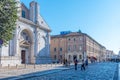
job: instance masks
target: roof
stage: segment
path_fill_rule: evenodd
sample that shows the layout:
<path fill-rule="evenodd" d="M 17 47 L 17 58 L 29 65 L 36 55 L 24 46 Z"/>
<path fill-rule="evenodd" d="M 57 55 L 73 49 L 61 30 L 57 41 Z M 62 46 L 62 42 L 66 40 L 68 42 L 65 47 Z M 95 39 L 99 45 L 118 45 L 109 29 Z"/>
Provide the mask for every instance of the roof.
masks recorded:
<path fill-rule="evenodd" d="M 104 46 L 99 43 L 91 37 L 85 33 L 79 32 L 71 32 L 71 33 L 63 35 L 52 35 L 51 38 L 63 38 L 71 36 L 79 36 L 83 35 L 91 39 L 99 45 L 104 48 L 106 48 Z"/>

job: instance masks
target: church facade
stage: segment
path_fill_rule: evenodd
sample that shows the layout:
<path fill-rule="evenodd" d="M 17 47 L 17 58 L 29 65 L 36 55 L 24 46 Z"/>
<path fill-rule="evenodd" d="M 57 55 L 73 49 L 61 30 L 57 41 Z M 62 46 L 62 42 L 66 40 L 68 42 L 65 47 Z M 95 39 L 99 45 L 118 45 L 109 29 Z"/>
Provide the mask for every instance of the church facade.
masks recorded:
<path fill-rule="evenodd" d="M 0 65 L 1 63 L 3 67 L 4 66 L 11 65 L 11 66 L 23 64 L 37 64 L 46 63 L 50 62 L 50 34 L 51 30 L 47 24 L 44 20 L 39 13 L 40 12 L 39 5 L 37 2 L 32 1 L 30 4 L 30 7 L 28 8 L 22 3 L 20 3 L 16 6 L 21 7 L 17 9 L 19 10 L 18 16 L 19 14 L 19 18 L 16 23 L 16 28 L 13 34 L 14 35 L 13 39 L 10 40 L 8 45 L 6 46 L 2 46 L 0 54 Z M 21 1 L 17 0 L 18 1 L 20 2 Z"/>

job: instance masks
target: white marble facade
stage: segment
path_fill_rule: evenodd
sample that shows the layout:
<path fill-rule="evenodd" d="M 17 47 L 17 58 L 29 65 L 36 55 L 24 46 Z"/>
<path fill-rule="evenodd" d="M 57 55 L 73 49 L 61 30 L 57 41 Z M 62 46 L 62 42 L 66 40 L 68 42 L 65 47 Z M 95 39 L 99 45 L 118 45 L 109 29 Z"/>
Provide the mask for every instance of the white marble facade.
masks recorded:
<path fill-rule="evenodd" d="M 19 64 L 17 65 L 24 64 L 34 64 L 45 63 L 49 63 L 50 61 L 50 47 L 49 49 L 50 43 L 50 31 L 51 31 L 49 27 L 39 13 L 39 4 L 36 2 L 32 1 L 30 4 L 30 8 L 29 9 L 22 3 L 18 3 L 20 4 L 16 5 L 21 7 L 17 10 L 20 10 L 20 13 L 18 13 L 19 17 L 18 22 L 17 20 L 16 30 L 15 30 L 13 35 L 14 35 L 13 39 L 8 42 L 10 43 L 6 46 L 2 46 L 2 48 L 0 57 L 0 64 L 4 65 L 2 66 L 10 65 L 14 65 Z"/>

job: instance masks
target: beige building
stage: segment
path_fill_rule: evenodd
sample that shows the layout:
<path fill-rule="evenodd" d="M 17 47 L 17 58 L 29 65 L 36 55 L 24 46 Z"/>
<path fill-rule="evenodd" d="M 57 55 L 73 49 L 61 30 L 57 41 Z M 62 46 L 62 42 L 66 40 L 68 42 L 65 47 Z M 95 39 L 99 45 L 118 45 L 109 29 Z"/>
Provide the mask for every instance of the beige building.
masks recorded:
<path fill-rule="evenodd" d="M 57 60 L 61 62 L 65 59 L 72 61 L 73 61 L 74 58 L 77 58 L 80 62 L 82 59 L 86 59 L 88 56 L 89 60 L 91 58 L 97 59 L 97 61 L 100 61 L 104 59 L 103 57 L 106 51 L 106 48 L 100 44 L 88 35 L 84 33 L 81 33 L 81 31 L 77 32 L 64 31 L 66 32 L 61 32 L 61 34 L 59 35 L 55 35 L 51 36 L 51 45 L 50 49 L 51 53 L 51 58 L 52 56 L 53 60 Z"/>
<path fill-rule="evenodd" d="M 114 56 L 115 55 L 113 51 L 111 50 L 106 50 L 106 59 L 107 61 L 111 60 Z"/>

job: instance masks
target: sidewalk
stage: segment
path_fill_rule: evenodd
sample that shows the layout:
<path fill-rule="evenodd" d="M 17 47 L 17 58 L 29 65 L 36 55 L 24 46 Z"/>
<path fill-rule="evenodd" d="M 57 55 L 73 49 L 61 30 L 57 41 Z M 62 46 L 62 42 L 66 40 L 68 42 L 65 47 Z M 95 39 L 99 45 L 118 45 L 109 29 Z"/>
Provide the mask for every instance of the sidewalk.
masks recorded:
<path fill-rule="evenodd" d="M 97 63 L 93 64 L 90 64 L 88 68 L 87 67 L 86 71 L 81 71 L 81 70 L 79 67 L 78 70 L 76 70 L 74 69 L 74 65 L 69 67 L 70 68 L 62 67 L 58 67 L 58 68 L 53 70 L 49 70 L 45 72 L 43 72 L 45 71 L 41 72 L 30 74 L 29 75 L 25 77 L 23 75 L 23 79 L 22 77 L 20 78 L 19 76 L 19 79 L 17 79 L 18 77 L 16 78 L 17 80 L 119 80 L 117 79 L 113 79 L 115 71 L 117 70 L 117 64 L 115 63 Z M 15 79 L 14 77 L 14 79 L 12 78 L 11 80 L 15 80 Z M 80 67 L 80 66 L 81 65 L 77 66 Z"/>
<path fill-rule="evenodd" d="M 36 73 L 35 74 L 39 72 L 40 73 L 41 71 L 41 75 L 46 74 L 46 71 L 48 74 L 48 69 L 50 73 L 54 68 L 55 70 L 53 71 L 56 71 L 61 70 L 66 68 L 60 68 L 64 65 L 60 64 L 43 64 L 45 65 L 42 64 L 40 65 L 34 65 L 36 66 L 31 65 L 27 65 L 25 69 L 24 67 L 22 68 L 0 68 L 0 80 L 4 80 L 2 79 L 7 80 L 9 79 L 10 80 L 11 77 L 11 80 L 13 80 L 14 77 L 14 80 L 17 79 L 24 77 L 26 77 L 34 74 L 32 73 Z"/>
<path fill-rule="evenodd" d="M 66 70 L 60 71 L 56 73 L 49 74 L 40 76 L 41 75 L 36 76 L 38 75 L 34 76 L 21 79 L 24 80 L 119 80 L 117 79 L 112 79 L 114 78 L 114 74 L 117 69 L 118 64 L 116 63 L 97 63 L 93 64 L 90 64 L 86 69 L 85 71 L 81 71 L 81 70 L 79 67 L 78 70 L 76 70 L 72 67 L 74 69 L 70 69 L 72 68 Z"/>
<path fill-rule="evenodd" d="M 0 80 L 20 80 L 30 78 L 30 79 L 36 77 L 51 75 L 52 75 L 52 73 L 56 74 L 60 73 L 58 74 L 62 73 L 61 74 L 65 72 L 66 73 L 61 76 L 63 76 L 67 74 L 69 75 L 66 76 L 70 76 L 69 74 L 73 74 L 71 73 L 75 74 L 74 71 L 75 71 L 74 68 L 74 64 L 72 64 L 68 67 L 66 67 L 61 64 L 44 64 L 39 65 L 35 65 L 35 67 L 32 65 L 30 65 L 26 66 L 26 68 L 10 69 L 0 69 Z M 97 74 L 93 72 L 97 72 L 98 68 L 101 68 L 103 70 L 104 68 L 106 73 L 104 74 L 108 76 L 110 76 L 106 74 L 114 74 L 113 72 L 114 70 L 108 73 L 109 72 L 106 72 L 106 68 L 110 69 L 111 66 L 108 66 L 108 64 L 102 63 L 97 63 L 93 64 L 89 64 L 89 68 L 87 70 L 87 74 L 89 73 L 92 77 L 92 74 L 96 74 L 94 76 Z M 81 75 L 77 75 L 80 77 L 80 76 L 84 75 L 82 74 L 80 68 L 77 69 L 79 69 L 78 72 L 83 75 Z M 102 77 L 103 72 L 104 71 L 99 71 Z M 119 65 L 119 74 L 120 72 L 120 63 Z M 114 66 L 113 64 L 109 64 L 113 66 Z M 80 67 L 80 64 L 77 66 Z M 94 67 L 94 71 L 92 70 Z M 86 71 L 84 74 L 86 75 Z M 102 64 L 105 66 L 100 65 Z M 113 69 L 115 67 L 112 67 L 112 68 Z M 119 76 L 120 78 L 120 73 Z M 111 76 L 112 77 L 115 75 Z M 112 79 L 115 80 L 117 79 Z M 58 76 L 57 74 L 56 76 Z M 43 78 L 42 80 L 44 80 Z M 71 69 L 72 68 L 74 69 Z M 98 78 L 98 75 L 97 76 Z"/>

